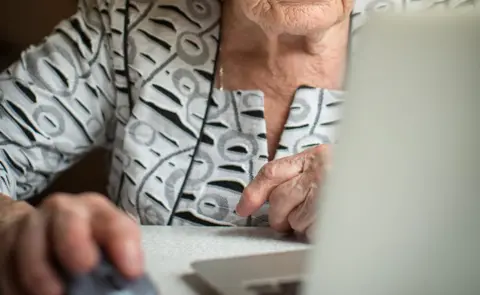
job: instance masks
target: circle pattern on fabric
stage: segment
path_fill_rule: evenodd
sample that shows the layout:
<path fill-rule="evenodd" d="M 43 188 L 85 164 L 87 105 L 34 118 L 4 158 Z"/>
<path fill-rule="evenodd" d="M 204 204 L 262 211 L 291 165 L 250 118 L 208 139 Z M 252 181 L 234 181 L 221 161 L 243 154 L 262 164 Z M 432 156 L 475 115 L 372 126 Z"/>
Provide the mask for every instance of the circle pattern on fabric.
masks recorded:
<path fill-rule="evenodd" d="M 304 121 L 308 116 L 312 110 L 312 109 L 305 99 L 301 98 L 297 98 L 294 103 L 290 109 L 290 112 L 288 120 L 292 122 L 297 123 Z"/>
<path fill-rule="evenodd" d="M 390 0 L 375 0 L 373 1 L 368 3 L 365 10 L 368 14 L 375 13 L 380 13 L 393 12 L 397 10 L 397 5 L 394 1 Z"/>
<path fill-rule="evenodd" d="M 218 143 L 217 145 L 219 154 L 223 159 L 234 162 L 241 162 L 250 160 L 253 156 L 257 154 L 259 149 L 258 144 L 253 135 L 240 133 L 240 131 L 232 130 L 225 133 L 218 139 Z"/>
<path fill-rule="evenodd" d="M 146 146 L 151 146 L 155 141 L 156 137 L 156 133 L 153 127 L 152 127 L 144 122 L 140 121 L 135 121 L 130 127 L 129 133 L 132 139 L 133 140 L 138 144 Z"/>
<path fill-rule="evenodd" d="M 207 44 L 205 40 L 201 38 L 196 34 L 188 32 L 184 32 L 178 36 L 176 47 L 179 58 L 190 65 L 195 66 L 205 64 L 208 59 L 210 55 L 209 49 Z"/>
<path fill-rule="evenodd" d="M 43 105 L 39 105 L 33 112 L 32 116 L 34 120 L 42 131 L 47 133 L 50 137 L 56 137 L 60 136 L 65 133 L 66 125 L 65 120 L 61 112 L 57 108 L 53 106 Z"/>
<path fill-rule="evenodd" d="M 296 142 L 294 148 L 294 153 L 297 154 L 302 152 L 308 149 L 321 144 L 329 144 L 330 140 L 328 136 L 321 134 L 311 134 L 304 137 L 303 137 Z"/>
<path fill-rule="evenodd" d="M 47 91 L 58 96 L 69 97 L 75 92 L 78 86 L 80 74 L 76 70 L 74 59 L 69 51 L 59 46 L 55 46 L 47 43 L 41 50 L 38 50 L 27 55 L 25 59 L 25 65 L 34 83 L 42 87 Z"/>
<path fill-rule="evenodd" d="M 199 213 L 206 216 L 216 220 L 225 220 L 229 215 L 230 211 L 228 202 L 226 198 L 216 194 L 205 194 L 199 201 L 197 207 Z"/>
<path fill-rule="evenodd" d="M 188 12 L 190 12 L 194 18 L 198 19 L 199 20 L 203 20 L 208 18 L 211 17 L 212 13 L 212 9 L 213 9 L 209 2 L 205 0 L 188 0 L 190 1 L 186 1 Z"/>
<path fill-rule="evenodd" d="M 199 92 L 199 83 L 197 79 L 192 72 L 185 69 L 179 68 L 172 74 L 172 78 L 174 86 L 179 93 L 191 99 Z"/>

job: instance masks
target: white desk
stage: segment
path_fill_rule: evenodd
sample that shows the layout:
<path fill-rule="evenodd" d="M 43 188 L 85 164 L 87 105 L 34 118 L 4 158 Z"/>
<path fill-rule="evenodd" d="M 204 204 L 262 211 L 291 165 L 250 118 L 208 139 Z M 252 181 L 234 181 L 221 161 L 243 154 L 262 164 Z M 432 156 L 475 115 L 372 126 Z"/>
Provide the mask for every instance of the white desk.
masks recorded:
<path fill-rule="evenodd" d="M 266 228 L 216 228 L 194 227 L 142 227 L 143 243 L 147 271 L 159 289 L 161 295 L 214 295 L 213 291 L 195 276 L 190 265 L 193 261 L 215 258 L 266 253 L 280 251 L 285 251 L 308 248 L 306 244 L 286 239 Z"/>

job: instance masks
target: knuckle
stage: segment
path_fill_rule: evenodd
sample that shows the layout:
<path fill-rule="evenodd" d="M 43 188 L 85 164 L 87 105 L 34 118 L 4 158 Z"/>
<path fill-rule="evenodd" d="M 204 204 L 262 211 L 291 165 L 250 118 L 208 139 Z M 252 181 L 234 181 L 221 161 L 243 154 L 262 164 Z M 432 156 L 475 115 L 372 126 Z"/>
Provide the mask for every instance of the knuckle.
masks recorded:
<path fill-rule="evenodd" d="M 52 195 L 47 197 L 43 203 L 43 207 L 53 208 L 57 208 L 62 207 L 65 205 L 65 196 L 61 194 L 54 194 Z"/>
<path fill-rule="evenodd" d="M 43 207 L 55 210 L 63 210 L 64 208 L 68 208 L 68 204 L 71 198 L 63 194 L 54 194 L 49 196 L 48 196 L 46 200 L 43 202 L 42 207 Z"/>
<path fill-rule="evenodd" d="M 308 158 L 309 153 L 302 153 L 293 156 L 289 158 L 288 163 L 293 166 L 300 167 L 306 166 L 304 164 Z"/>
<path fill-rule="evenodd" d="M 84 193 L 79 196 L 85 201 L 92 204 L 104 206 L 106 205 L 110 205 L 110 203 L 108 199 L 103 195 L 95 192 L 87 192 L 89 193 Z"/>
<path fill-rule="evenodd" d="M 276 165 L 272 163 L 268 163 L 261 168 L 260 173 L 263 176 L 268 179 L 274 178 L 275 177 Z"/>
<path fill-rule="evenodd" d="M 313 223 L 314 218 L 315 217 L 310 214 L 309 210 L 306 206 L 306 204 L 302 204 L 294 211 L 288 216 L 288 222 L 293 230 L 299 233 L 305 233 L 309 225 Z"/>
<path fill-rule="evenodd" d="M 302 228 L 301 228 L 299 220 L 296 214 L 294 213 L 293 213 L 289 215 L 287 219 L 292 229 L 297 232 L 302 232 Z"/>

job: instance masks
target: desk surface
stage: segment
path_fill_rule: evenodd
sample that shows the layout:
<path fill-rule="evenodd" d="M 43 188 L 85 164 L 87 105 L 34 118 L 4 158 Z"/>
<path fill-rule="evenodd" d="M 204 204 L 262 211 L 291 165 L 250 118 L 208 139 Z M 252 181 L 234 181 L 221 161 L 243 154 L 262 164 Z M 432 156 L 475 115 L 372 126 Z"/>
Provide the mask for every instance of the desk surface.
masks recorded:
<path fill-rule="evenodd" d="M 192 262 L 199 260 L 266 253 L 304 249 L 309 247 L 305 244 L 291 239 L 286 239 L 267 228 L 217 228 L 195 227 L 152 227 L 142 227 L 143 243 L 147 271 L 158 287 L 161 295 L 214 295 L 213 291 L 195 276 L 190 266 Z"/>

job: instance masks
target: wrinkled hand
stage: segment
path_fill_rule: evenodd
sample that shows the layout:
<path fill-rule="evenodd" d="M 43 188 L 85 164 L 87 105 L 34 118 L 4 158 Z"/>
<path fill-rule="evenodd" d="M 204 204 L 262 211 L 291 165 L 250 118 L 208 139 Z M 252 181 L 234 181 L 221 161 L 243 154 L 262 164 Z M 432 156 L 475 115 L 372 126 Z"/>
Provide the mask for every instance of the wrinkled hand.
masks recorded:
<path fill-rule="evenodd" d="M 326 145 L 319 145 L 296 155 L 272 161 L 264 166 L 256 177 L 245 189 L 241 199 L 236 209 L 237 214 L 241 216 L 249 216 L 260 208 L 267 200 L 270 204 L 269 213 L 269 223 L 272 228 L 278 231 L 283 232 L 294 230 L 296 232 L 305 234 L 311 239 L 310 232 L 316 217 L 316 203 L 318 188 L 324 174 L 329 158 L 329 147 Z"/>
<path fill-rule="evenodd" d="M 93 269 L 99 261 L 99 254 L 98 247 L 102 247 L 120 272 L 129 278 L 135 278 L 143 273 L 143 262 L 139 229 L 133 220 L 115 208 L 105 197 L 92 194 L 85 194 L 78 196 L 59 194 L 48 198 L 40 208 L 30 210 L 20 218 L 3 225 L 0 234 L 0 293 L 11 295 L 61 295 L 63 290 L 62 282 L 56 268 L 52 262 L 52 257 L 56 257 L 59 264 L 70 274 L 84 273 Z"/>

